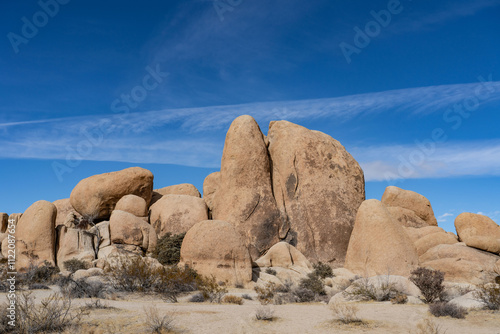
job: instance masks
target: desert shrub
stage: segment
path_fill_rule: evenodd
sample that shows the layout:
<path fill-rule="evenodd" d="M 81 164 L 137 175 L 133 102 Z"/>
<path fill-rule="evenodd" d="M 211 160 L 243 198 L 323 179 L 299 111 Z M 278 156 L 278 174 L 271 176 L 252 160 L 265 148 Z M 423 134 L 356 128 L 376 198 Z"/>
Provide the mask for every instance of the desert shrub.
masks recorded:
<path fill-rule="evenodd" d="M 74 280 L 69 277 L 60 277 L 56 282 L 57 285 L 60 286 L 62 292 L 67 295 L 71 298 L 105 298 L 113 292 L 112 288 L 101 282 L 88 282 L 84 279 Z"/>
<path fill-rule="evenodd" d="M 273 300 L 276 293 L 276 285 L 272 282 L 267 282 L 264 286 L 258 285 L 257 284 L 254 288 L 257 294 L 257 298 L 262 305 L 266 305 L 271 303 Z"/>
<path fill-rule="evenodd" d="M 248 300 L 253 300 L 253 299 L 250 295 L 246 294 L 244 294 L 243 293 L 242 298 Z"/>
<path fill-rule="evenodd" d="M 436 317 L 449 316 L 454 317 L 452 318 L 463 319 L 467 314 L 467 312 L 465 308 L 458 306 L 454 304 L 443 302 L 438 302 L 429 305 L 429 311 L 432 315 Z"/>
<path fill-rule="evenodd" d="M 346 324 L 355 323 L 359 323 L 363 321 L 358 317 L 357 313 L 359 309 L 356 305 L 347 303 L 332 303 L 330 307 L 335 319 L 340 322 Z"/>
<path fill-rule="evenodd" d="M 159 311 L 156 306 L 152 306 L 144 309 L 145 319 L 145 323 L 148 329 L 151 333 L 155 333 L 159 334 L 172 332 L 174 328 L 173 326 L 174 318 L 173 314 L 166 314 L 161 316 Z"/>
<path fill-rule="evenodd" d="M 318 276 L 317 276 L 313 273 L 309 273 L 311 274 L 308 274 L 307 278 L 303 278 L 300 282 L 299 287 L 303 289 L 307 289 L 318 295 L 324 295 L 326 294 L 323 283 Z"/>
<path fill-rule="evenodd" d="M 379 277 L 377 284 L 371 283 L 369 279 L 365 277 L 357 280 L 352 285 L 352 287 L 349 292 L 344 292 L 348 295 L 363 300 L 388 301 L 395 297 L 399 294 L 403 294 L 399 291 L 398 291 L 394 283 L 390 282 L 390 276 L 388 275 L 383 277 Z"/>
<path fill-rule="evenodd" d="M 275 319 L 274 314 L 274 310 L 268 305 L 261 305 L 261 306 L 257 308 L 256 312 L 255 317 L 257 320 L 268 321 L 272 321 Z"/>
<path fill-rule="evenodd" d="M 307 288 L 301 287 L 299 285 L 299 287 L 293 290 L 293 295 L 296 299 L 295 298 L 296 301 L 301 303 L 312 302 L 316 299 L 316 294 L 311 290 Z"/>
<path fill-rule="evenodd" d="M 84 269 L 88 269 L 88 266 L 86 262 L 74 258 L 63 262 L 63 265 L 65 269 L 73 273 L 77 271 L 78 270 Z"/>
<path fill-rule="evenodd" d="M 496 276 L 494 281 L 496 284 L 500 284 L 500 276 Z"/>
<path fill-rule="evenodd" d="M 396 296 L 391 299 L 390 300 L 392 304 L 406 304 L 408 300 L 408 297 L 404 294 L 400 294 L 399 292 Z"/>
<path fill-rule="evenodd" d="M 205 301 L 205 299 L 202 293 L 198 293 L 194 295 L 189 299 L 190 302 L 197 303 L 201 303 Z"/>
<path fill-rule="evenodd" d="M 410 280 L 419 288 L 423 295 L 426 303 L 431 303 L 438 299 L 442 293 L 444 289 L 443 283 L 444 277 L 444 273 L 438 270 L 434 270 L 420 267 L 411 272 Z"/>
<path fill-rule="evenodd" d="M 244 285 L 241 283 L 236 283 L 235 286 L 235 288 L 240 289 L 244 289 Z"/>
<path fill-rule="evenodd" d="M 441 326 L 438 325 L 428 318 L 424 319 L 418 323 L 413 331 L 410 331 L 411 334 L 444 334 L 447 332 L 442 330 Z"/>
<path fill-rule="evenodd" d="M 16 318 L 16 332 L 24 334 L 52 332 L 61 332 L 66 328 L 79 325 L 82 318 L 86 313 L 80 309 L 73 311 L 71 309 L 71 299 L 57 294 L 53 294 L 42 300 L 39 305 L 35 304 L 35 298 L 29 293 L 22 293 L 18 299 Z"/>
<path fill-rule="evenodd" d="M 269 268 L 266 269 L 265 273 L 271 275 L 276 276 L 277 274 L 276 270 L 273 269 L 269 267 Z"/>
<path fill-rule="evenodd" d="M 51 265 L 48 261 L 44 261 L 43 263 L 38 265 L 30 264 L 26 272 L 19 275 L 19 282 L 23 285 L 27 285 L 30 290 L 34 284 L 52 284 L 56 278 L 56 276 L 59 272 L 59 268 Z"/>
<path fill-rule="evenodd" d="M 491 284 L 480 285 L 474 293 L 474 297 L 486 304 L 486 308 L 492 310 L 496 310 L 500 309 L 500 284 L 495 284 L 489 283 Z"/>
<path fill-rule="evenodd" d="M 232 295 L 225 295 L 222 300 L 223 303 L 235 304 L 239 305 L 243 305 L 243 298 L 241 297 L 236 296 Z"/>
<path fill-rule="evenodd" d="M 179 263 L 180 259 L 180 251 L 182 243 L 186 233 L 184 233 L 173 235 L 171 233 L 167 233 L 167 234 L 158 240 L 157 246 L 152 256 L 159 260 L 158 261 L 164 265 L 175 265 Z"/>
<path fill-rule="evenodd" d="M 318 277 L 322 279 L 324 279 L 328 277 L 334 277 L 334 275 L 332 269 L 329 265 L 325 264 L 320 261 L 320 262 L 317 263 L 313 265 L 314 269 L 313 274 Z"/>
<path fill-rule="evenodd" d="M 103 309 L 115 309 L 115 307 L 110 306 L 106 303 L 104 303 L 100 300 L 102 299 L 91 299 L 90 301 L 86 302 L 84 307 L 83 308 L 84 310 Z"/>
<path fill-rule="evenodd" d="M 202 277 L 198 278 L 198 288 L 203 295 L 205 299 L 213 303 L 221 303 L 223 297 L 228 291 L 225 286 L 218 283 L 213 275 L 210 277 Z"/>
<path fill-rule="evenodd" d="M 109 272 L 109 276 L 112 284 L 115 289 L 120 291 L 152 293 L 159 294 L 164 298 L 172 302 L 177 302 L 177 297 L 182 293 L 196 290 L 198 275 L 195 270 L 188 267 L 180 268 L 176 266 L 158 268 L 151 265 L 139 258 L 134 259 L 120 259 L 118 265 Z"/>

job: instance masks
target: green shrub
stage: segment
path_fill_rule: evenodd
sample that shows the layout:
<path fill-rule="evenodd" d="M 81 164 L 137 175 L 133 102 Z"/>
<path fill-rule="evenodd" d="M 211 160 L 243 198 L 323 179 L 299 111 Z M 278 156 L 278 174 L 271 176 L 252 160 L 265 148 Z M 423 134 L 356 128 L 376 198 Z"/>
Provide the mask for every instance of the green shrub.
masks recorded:
<path fill-rule="evenodd" d="M 411 272 L 410 280 L 419 288 L 423 295 L 426 303 L 431 303 L 438 299 L 442 293 L 444 289 L 443 283 L 444 279 L 444 273 L 438 270 L 434 270 L 420 267 Z"/>
<path fill-rule="evenodd" d="M 467 312 L 465 308 L 458 306 L 454 304 L 443 302 L 438 302 L 429 305 L 429 312 L 436 317 L 446 316 L 450 316 L 454 318 L 461 319 L 465 318 L 465 315 L 467 315 Z"/>
<path fill-rule="evenodd" d="M 323 283 L 318 276 L 313 273 L 309 273 L 311 274 L 308 274 L 307 278 L 303 278 L 300 282 L 299 287 L 303 289 L 307 289 L 318 295 L 326 295 L 326 292 L 325 292 Z"/>
<path fill-rule="evenodd" d="M 77 271 L 78 270 L 85 269 L 83 270 L 88 269 L 88 266 L 86 262 L 74 258 L 63 262 L 63 265 L 65 269 L 73 273 Z"/>
<path fill-rule="evenodd" d="M 175 265 L 179 263 L 180 259 L 180 251 L 182 243 L 186 233 L 184 233 L 173 235 L 171 233 L 167 233 L 167 234 L 158 240 L 157 246 L 153 254 L 153 255 L 161 264 L 166 265 Z"/>
<path fill-rule="evenodd" d="M 334 275 L 332 269 L 329 265 L 325 264 L 320 261 L 320 262 L 317 263 L 313 265 L 314 269 L 314 275 L 322 279 L 324 279 L 328 277 L 334 277 Z"/>
<path fill-rule="evenodd" d="M 294 289 L 292 293 L 295 298 L 295 301 L 298 302 L 302 303 L 311 302 L 315 300 L 316 296 L 316 294 L 311 290 L 307 288 L 301 287 L 297 287 L 299 288 Z"/>

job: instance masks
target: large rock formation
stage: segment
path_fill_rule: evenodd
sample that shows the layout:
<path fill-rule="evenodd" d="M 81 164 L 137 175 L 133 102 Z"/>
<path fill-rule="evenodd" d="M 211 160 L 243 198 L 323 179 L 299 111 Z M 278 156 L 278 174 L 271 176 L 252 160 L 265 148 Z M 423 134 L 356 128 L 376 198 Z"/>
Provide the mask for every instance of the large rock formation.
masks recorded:
<path fill-rule="evenodd" d="M 431 205 L 428 199 L 418 193 L 393 186 L 388 186 L 385 191 L 382 198 L 382 203 L 387 207 L 398 207 L 413 211 L 416 215 L 424 221 L 430 226 L 437 226 L 437 222 Z M 423 227 L 421 226 L 416 226 L 413 224 L 421 225 L 419 221 L 415 222 L 410 218 L 410 222 L 402 225 L 413 227 Z M 398 220 L 403 219 L 399 217 L 401 213 L 397 213 L 394 211 L 395 216 Z"/>
<path fill-rule="evenodd" d="M 108 219 L 116 204 L 123 196 L 130 194 L 136 195 L 143 198 L 146 202 L 148 207 L 151 200 L 153 187 L 153 174 L 149 171 L 145 169 L 137 167 L 132 167 L 120 171 L 96 175 L 87 178 L 80 181 L 73 190 L 70 197 L 71 204 L 77 212 L 84 216 L 92 217 L 95 219 Z"/>
<path fill-rule="evenodd" d="M 151 206 L 150 211 L 151 211 L 150 220 L 159 238 L 163 237 L 166 233 L 178 234 L 187 232 L 195 224 L 208 219 L 208 210 L 204 200 L 198 197 L 183 195 L 164 195 L 161 199 Z"/>
<path fill-rule="evenodd" d="M 197 188 L 191 184 L 186 183 L 182 184 L 174 185 L 158 189 L 153 190 L 153 197 L 151 202 L 151 206 L 153 204 L 166 195 L 186 195 L 201 198 L 201 195 Z"/>
<path fill-rule="evenodd" d="M 386 274 L 408 276 L 413 269 L 418 265 L 418 255 L 413 243 L 399 223 L 393 219 L 384 204 L 377 200 L 372 199 L 364 202 L 360 207 L 356 217 L 356 220 L 347 251 L 345 267 L 354 273 L 366 276 L 382 275 Z"/>
<path fill-rule="evenodd" d="M 402 226 L 407 227 L 420 228 L 429 226 L 429 224 L 418 216 L 413 210 L 411 210 L 399 207 L 387 207 L 392 217 L 398 221 Z"/>
<path fill-rule="evenodd" d="M 117 203 L 114 210 L 119 210 L 128 212 L 138 217 L 146 217 L 148 214 L 148 210 L 146 201 L 142 198 L 138 196 L 130 194 L 131 195 L 126 195 L 121 198 Z"/>
<path fill-rule="evenodd" d="M 312 270 L 314 268 L 304 255 L 299 252 L 295 247 L 285 242 L 280 242 L 275 245 L 263 256 L 255 261 L 255 264 L 260 267 L 273 267 L 290 268 L 293 266 L 297 266 Z"/>
<path fill-rule="evenodd" d="M 68 228 L 63 225 L 57 228 L 58 236 L 57 264 L 61 270 L 65 270 L 64 262 L 73 259 L 77 259 L 86 262 L 89 266 L 96 257 L 94 246 L 94 242 L 95 234 L 84 230 L 72 228 Z"/>
<path fill-rule="evenodd" d="M 272 161 L 272 175 L 274 195 L 282 216 L 288 218 L 290 229 L 287 236 L 287 225 L 282 225 L 280 237 L 288 240 L 311 261 L 321 261 L 336 267 L 343 265 L 357 210 L 365 198 L 363 171 L 355 160 L 338 141 L 323 133 L 309 130 L 301 126 L 285 121 L 270 122 L 268 135 L 270 156 Z"/>
<path fill-rule="evenodd" d="M 57 211 L 56 222 L 56 227 L 60 225 L 64 225 L 67 221 L 68 215 L 73 214 L 74 218 L 77 219 L 83 218 L 82 217 L 73 207 L 70 202 L 69 198 L 65 199 L 62 199 L 54 201 L 53 203 L 56 207 Z"/>
<path fill-rule="evenodd" d="M 220 281 L 227 282 L 232 285 L 249 283 L 252 279 L 252 267 L 250 255 L 248 250 L 245 246 L 245 242 L 241 235 L 232 224 L 222 221 L 212 220 L 208 220 L 199 223 L 192 227 L 187 233 L 183 241 L 181 249 L 181 265 L 186 264 L 195 269 L 201 274 L 209 276 L 214 275 Z"/>
<path fill-rule="evenodd" d="M 56 208 L 52 203 L 45 201 L 37 201 L 28 208 L 21 217 L 17 224 L 16 231 L 16 267 L 18 271 L 25 271 L 31 264 L 36 265 L 43 264 L 46 260 L 50 265 L 55 265 L 55 247 L 56 237 L 55 230 Z"/>
<path fill-rule="evenodd" d="M 465 242 L 467 246 L 476 248 L 500 255 L 500 226 L 488 217 L 483 215 L 468 213 L 462 213 L 455 219 L 455 227 L 458 235 L 461 241 Z"/>
<path fill-rule="evenodd" d="M 220 172 L 216 172 L 209 174 L 205 179 L 203 185 L 203 199 L 204 199 L 209 210 L 213 210 L 213 199 L 216 191 L 219 185 L 220 179 Z"/>
<path fill-rule="evenodd" d="M 111 243 L 116 244 L 123 244 L 137 246 L 147 253 L 151 253 L 156 249 L 157 241 L 157 236 L 153 227 L 142 219 L 137 217 L 130 213 L 118 210 L 114 210 L 111 215 L 110 220 L 110 235 Z"/>
<path fill-rule="evenodd" d="M 493 282 L 496 277 L 500 275 L 500 269 L 496 264 L 500 257 L 495 255 L 466 246 L 462 243 L 454 244 L 443 244 L 430 248 L 427 252 L 420 256 L 421 266 L 443 271 L 445 274 L 445 280 L 455 282 L 460 282 L 474 284 L 476 285 Z"/>
<path fill-rule="evenodd" d="M 213 204 L 212 215 L 214 220 L 221 220 L 229 222 L 234 225 L 244 238 L 246 244 L 249 248 L 253 259 L 256 259 L 288 233 L 288 227 L 282 220 L 274 198 L 271 185 L 270 164 L 264 137 L 256 121 L 250 116 L 240 116 L 233 121 L 227 134 L 221 164 L 220 181 L 213 198 Z"/>

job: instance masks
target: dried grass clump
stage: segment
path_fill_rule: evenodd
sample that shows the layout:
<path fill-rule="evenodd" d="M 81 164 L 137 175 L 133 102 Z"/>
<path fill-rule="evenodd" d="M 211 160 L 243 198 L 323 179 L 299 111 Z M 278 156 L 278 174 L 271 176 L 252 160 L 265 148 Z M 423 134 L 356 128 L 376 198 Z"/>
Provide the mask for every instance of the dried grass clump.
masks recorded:
<path fill-rule="evenodd" d="M 174 329 L 173 323 L 175 319 L 173 315 L 169 313 L 162 316 L 159 311 L 157 307 L 154 305 L 143 309 L 146 318 L 145 322 L 146 326 L 151 333 L 160 334 L 169 333 L 173 333 Z"/>
<path fill-rule="evenodd" d="M 330 305 L 330 308 L 334 316 L 335 320 L 336 320 L 344 324 L 358 323 L 362 323 L 362 320 L 358 317 L 357 313 L 359 309 L 356 305 L 347 303 L 342 303 L 338 302 Z"/>
<path fill-rule="evenodd" d="M 222 302 L 225 303 L 240 305 L 243 305 L 243 298 L 237 296 L 231 295 L 227 295 L 223 297 Z"/>
<path fill-rule="evenodd" d="M 429 305 L 429 311 L 432 315 L 436 317 L 449 316 L 458 319 L 463 319 L 467 315 L 467 311 L 465 308 L 458 306 L 454 304 L 443 302 L 439 302 Z"/>
<path fill-rule="evenodd" d="M 274 311 L 269 305 L 263 305 L 259 307 L 258 307 L 256 311 L 255 317 L 257 320 L 266 321 L 271 321 L 275 320 Z"/>

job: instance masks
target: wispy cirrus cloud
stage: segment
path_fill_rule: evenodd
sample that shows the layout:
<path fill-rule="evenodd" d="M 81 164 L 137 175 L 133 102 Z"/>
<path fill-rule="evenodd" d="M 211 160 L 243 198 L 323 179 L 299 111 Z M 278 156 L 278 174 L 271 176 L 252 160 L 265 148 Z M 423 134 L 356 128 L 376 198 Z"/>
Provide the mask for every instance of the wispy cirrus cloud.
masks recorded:
<path fill-rule="evenodd" d="M 341 122 L 365 115 L 381 113 L 393 113 L 401 116 L 412 115 L 426 115 L 430 113 L 441 112 L 454 104 L 477 96 L 477 89 L 490 90 L 490 96 L 481 103 L 493 103 L 500 100 L 500 82 L 491 81 L 487 83 L 479 83 L 413 88 L 325 99 L 270 102 L 225 106 L 214 106 L 201 108 L 171 109 L 119 115 L 70 117 L 48 120 L 19 121 L 0 124 L 0 158 L 66 159 L 77 154 L 84 160 L 179 164 L 197 167 L 215 167 L 219 166 L 224 139 L 224 133 L 234 118 L 243 114 L 251 114 L 262 125 L 272 120 L 281 119 L 297 122 L 307 122 L 326 119 Z M 440 145 L 421 165 L 415 166 L 414 173 L 404 178 L 440 177 L 469 175 L 500 175 L 500 143 L 495 141 Z M 387 173 L 397 174 L 401 156 L 405 157 L 416 148 L 411 145 L 395 145 L 355 147 L 349 149 L 364 168 L 367 180 L 384 180 Z"/>

